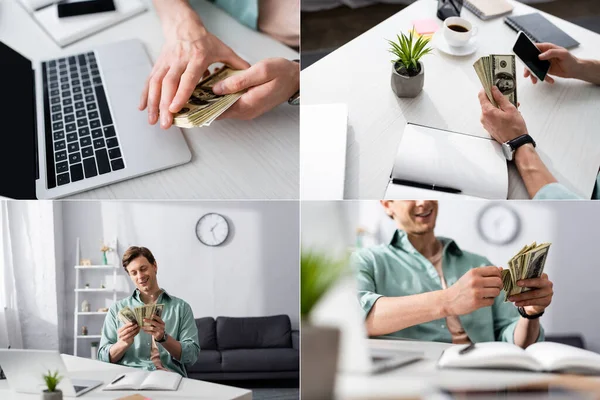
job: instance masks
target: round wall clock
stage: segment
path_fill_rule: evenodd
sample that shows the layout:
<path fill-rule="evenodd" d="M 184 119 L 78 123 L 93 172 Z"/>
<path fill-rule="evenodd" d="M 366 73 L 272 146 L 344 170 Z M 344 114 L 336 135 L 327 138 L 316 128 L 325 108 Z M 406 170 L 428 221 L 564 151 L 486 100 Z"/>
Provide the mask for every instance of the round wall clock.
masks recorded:
<path fill-rule="evenodd" d="M 196 225 L 196 235 L 200 242 L 209 246 L 218 246 L 222 244 L 227 240 L 229 233 L 229 225 L 226 219 L 222 215 L 215 213 L 208 213 L 199 219 Z"/>
<path fill-rule="evenodd" d="M 521 226 L 520 216 L 509 206 L 498 204 L 492 204 L 482 209 L 478 216 L 477 225 L 478 230 L 483 239 L 489 243 L 497 245 L 503 245 L 511 243 L 517 237 L 520 232 Z"/>

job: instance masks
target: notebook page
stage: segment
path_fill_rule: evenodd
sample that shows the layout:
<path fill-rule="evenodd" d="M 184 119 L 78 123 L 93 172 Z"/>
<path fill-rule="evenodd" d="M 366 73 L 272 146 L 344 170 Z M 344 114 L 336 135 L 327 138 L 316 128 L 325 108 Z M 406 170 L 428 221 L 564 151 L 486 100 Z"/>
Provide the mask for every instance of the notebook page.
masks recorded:
<path fill-rule="evenodd" d="M 127 373 L 124 377 L 114 384 L 110 384 L 103 390 L 137 390 L 142 384 L 148 372 L 144 371 L 134 371 L 136 372 Z M 121 375 L 117 375 L 113 380 L 118 378 Z"/>
<path fill-rule="evenodd" d="M 573 370 L 594 372 L 600 375 L 600 354 L 559 343 L 547 342 L 539 342 L 528 347 L 526 351 L 537 360 L 539 364 L 543 366 L 544 370 L 549 371 L 557 371 L 562 370 L 569 371 Z"/>
<path fill-rule="evenodd" d="M 169 390 L 176 391 L 182 378 L 179 374 L 173 372 L 158 370 L 150 373 L 141 385 L 141 389 L 146 390 Z"/>
<path fill-rule="evenodd" d="M 467 345 L 456 345 L 445 350 L 438 362 L 438 366 L 442 368 L 491 368 L 514 369 L 540 370 L 540 367 L 536 360 L 521 348 L 513 344 L 504 342 L 487 342 L 476 344 L 474 349 L 464 354 L 458 353 Z"/>
<path fill-rule="evenodd" d="M 508 191 L 508 172 L 505 158 L 502 153 L 501 146 L 495 141 L 474 136 L 411 124 L 407 124 L 395 158 L 392 174 L 393 178 L 411 181 L 429 185 L 442 186 L 461 190 L 462 194 L 469 196 L 492 199 L 506 199 Z"/>

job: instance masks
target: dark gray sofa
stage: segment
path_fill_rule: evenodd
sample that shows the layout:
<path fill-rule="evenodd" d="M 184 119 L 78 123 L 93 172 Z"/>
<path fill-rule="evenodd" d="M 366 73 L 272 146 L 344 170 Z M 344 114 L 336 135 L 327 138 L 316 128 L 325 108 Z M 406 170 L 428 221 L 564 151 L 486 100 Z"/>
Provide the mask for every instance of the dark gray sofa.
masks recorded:
<path fill-rule="evenodd" d="M 234 380 L 250 380 L 299 379 L 299 331 L 291 329 L 291 323 L 288 315 L 275 315 L 277 316 L 236 318 L 228 317 L 220 317 L 216 319 L 209 317 L 195 319 L 198 330 L 200 353 L 196 363 L 187 366 L 187 373 L 190 378 L 213 381 Z"/>

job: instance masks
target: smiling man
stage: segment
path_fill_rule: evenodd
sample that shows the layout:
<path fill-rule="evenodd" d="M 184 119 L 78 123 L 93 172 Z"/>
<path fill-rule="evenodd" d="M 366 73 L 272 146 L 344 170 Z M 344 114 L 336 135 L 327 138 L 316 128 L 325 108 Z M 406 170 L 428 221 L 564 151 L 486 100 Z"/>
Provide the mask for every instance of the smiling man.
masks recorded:
<path fill-rule="evenodd" d="M 544 339 L 543 330 L 538 319 L 552 300 L 552 284 L 545 273 L 541 278 L 518 281 L 518 285 L 528 287 L 533 290 L 508 298 L 513 304 L 503 301 L 502 291 L 501 268 L 493 266 L 486 258 L 460 249 L 452 239 L 434 236 L 434 231 L 438 210 L 438 201 L 381 201 L 386 212 L 399 226 L 389 244 L 360 250 L 352 256 L 356 268 L 360 302 L 366 317 L 366 326 L 370 336 L 389 335 L 408 339 L 460 343 L 495 341 L 511 342 L 523 348 Z"/>
<path fill-rule="evenodd" d="M 150 250 L 144 247 L 131 246 L 123 255 L 122 264 L 136 288 L 132 295 L 111 306 L 104 323 L 98 355 L 99 360 L 147 370 L 167 370 L 187 376 L 185 365 L 195 363 L 200 350 L 197 329 L 191 307 L 184 301 L 169 294 L 159 287 L 157 280 L 157 263 Z M 155 315 L 152 319 L 145 319 L 142 327 L 135 323 L 122 324 L 118 317 L 119 311 L 125 307 L 134 308 L 152 303 L 163 304 L 162 318 Z"/>

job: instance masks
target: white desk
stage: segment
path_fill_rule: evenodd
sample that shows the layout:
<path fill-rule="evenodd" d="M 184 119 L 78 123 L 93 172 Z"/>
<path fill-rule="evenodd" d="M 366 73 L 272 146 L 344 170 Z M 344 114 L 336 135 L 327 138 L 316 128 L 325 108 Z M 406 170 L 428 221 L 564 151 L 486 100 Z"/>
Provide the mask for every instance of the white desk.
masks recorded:
<path fill-rule="evenodd" d="M 253 199 L 276 198 L 295 199 L 299 197 L 299 108 L 284 104 L 253 121 L 220 121 L 207 128 L 184 129 L 184 134 L 192 152 L 192 161 L 185 165 L 79 194 L 71 198 L 102 199 L 126 198 L 131 199 L 228 199 Z M 156 61 L 164 40 L 160 23 L 150 0 L 146 0 L 149 11 L 82 40 L 62 49 L 52 41 L 15 0 L 0 0 L 0 40 L 33 61 L 57 57 L 89 49 L 101 44 L 138 37 L 145 45 L 152 59 Z M 247 28 L 213 5 L 202 0 L 191 0 L 192 5 L 199 13 L 208 29 L 251 63 L 270 57 L 299 58 L 298 53 L 265 35 Z"/>
<path fill-rule="evenodd" d="M 378 199 L 383 197 L 406 121 L 459 132 L 486 134 L 480 123 L 481 111 L 477 95 L 482 86 L 471 64 L 485 54 L 511 54 L 516 35 L 500 18 L 484 22 L 467 10 L 463 10 L 462 16 L 479 27 L 478 49 L 473 55 L 465 57 L 452 57 L 435 50 L 432 55 L 424 56 L 425 83 L 423 92 L 413 99 L 398 99 L 391 90 L 390 81 L 392 55 L 388 52 L 389 45 L 385 39 L 394 39 L 399 32 L 406 32 L 411 28 L 413 20 L 435 18 L 437 1 L 419 0 L 301 72 L 302 104 L 347 103 L 349 112 L 345 198 Z M 590 198 L 600 163 L 600 114 L 598 106 L 600 102 L 600 87 L 573 80 L 558 79 L 555 85 L 542 84 L 534 85 L 522 77 L 524 66 L 519 60 L 517 64 L 518 86 L 518 98 L 530 132 L 538 144 L 538 150 L 547 165 L 557 179 L 586 198 Z M 544 13 L 542 14 L 582 44 L 572 52 L 578 57 L 600 59 L 600 35 Z M 516 170 L 511 166 L 509 173 L 509 198 L 528 198 L 524 185 Z M 536 12 L 533 8 L 510 0 L 515 4 L 514 15 Z"/>
<path fill-rule="evenodd" d="M 80 399 L 115 399 L 136 393 L 140 393 L 152 399 L 207 399 L 214 400 L 221 399 L 252 400 L 252 394 L 250 390 L 243 389 L 186 378 L 183 379 L 177 391 L 102 391 L 102 389 L 120 373 L 135 371 L 137 369 L 63 354 L 62 357 L 69 372 L 70 378 L 74 378 L 103 381 L 103 385 L 77 398 Z M 13 393 L 9 388 L 7 380 L 0 380 L 0 398 L 19 400 L 34 399 L 39 400 L 42 394 L 27 394 Z"/>
<path fill-rule="evenodd" d="M 369 376 L 365 375 L 339 374 L 336 380 L 336 399 L 384 399 L 417 398 L 431 394 L 434 388 L 441 387 L 456 389 L 499 389 L 509 386 L 529 384 L 557 379 L 560 375 L 554 374 L 526 372 L 522 371 L 437 369 L 436 363 L 443 350 L 451 346 L 450 344 L 431 342 L 407 341 L 370 339 L 370 345 L 376 348 L 406 351 L 424 351 L 424 359 L 384 373 Z M 596 383 L 600 383 L 600 378 L 582 378 Z"/>

